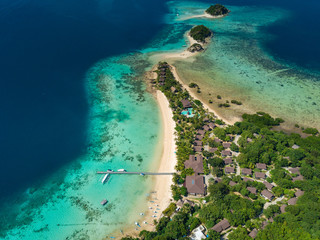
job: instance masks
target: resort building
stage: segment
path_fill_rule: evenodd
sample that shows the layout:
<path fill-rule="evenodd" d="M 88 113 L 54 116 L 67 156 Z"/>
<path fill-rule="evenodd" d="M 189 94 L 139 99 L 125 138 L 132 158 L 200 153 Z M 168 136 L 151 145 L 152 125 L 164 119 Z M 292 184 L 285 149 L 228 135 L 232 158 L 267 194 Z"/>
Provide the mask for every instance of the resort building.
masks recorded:
<path fill-rule="evenodd" d="M 225 165 L 233 164 L 232 163 L 232 158 L 224 158 L 223 160 Z"/>
<path fill-rule="evenodd" d="M 304 180 L 303 176 L 301 175 L 298 176 L 293 178 L 292 179 L 293 182 L 300 180 L 300 181 Z"/>
<path fill-rule="evenodd" d="M 184 110 L 185 109 L 191 108 L 192 106 L 189 100 L 185 99 L 181 100 Z"/>
<path fill-rule="evenodd" d="M 223 150 L 221 153 L 222 158 L 223 157 L 232 156 L 232 152 L 227 150 Z"/>
<path fill-rule="evenodd" d="M 192 195 L 199 195 L 204 196 L 205 194 L 205 190 L 204 177 L 200 175 L 194 175 L 190 176 L 187 176 L 184 185 L 187 189 L 188 193 Z"/>
<path fill-rule="evenodd" d="M 222 143 L 223 147 L 226 148 L 230 148 L 231 144 L 232 143 L 226 142 Z"/>
<path fill-rule="evenodd" d="M 243 175 L 251 175 L 252 174 L 252 170 L 247 168 L 243 168 L 241 172 L 242 172 Z"/>
<path fill-rule="evenodd" d="M 263 163 L 256 163 L 256 168 L 257 168 L 261 170 L 267 170 L 267 165 Z"/>
<path fill-rule="evenodd" d="M 273 190 L 271 189 L 275 186 L 270 183 L 265 181 L 263 183 L 266 187 L 268 190 Z"/>
<path fill-rule="evenodd" d="M 196 174 L 201 173 L 201 174 L 204 173 L 203 168 L 203 159 L 202 155 L 190 155 L 189 158 L 189 160 L 185 161 L 185 163 L 184 164 L 186 169 L 188 168 L 192 168 Z"/>
<path fill-rule="evenodd" d="M 194 229 L 191 234 L 190 237 L 191 240 L 197 240 L 206 239 L 206 235 L 204 235 L 205 229 L 201 224 L 200 226 Z"/>
<path fill-rule="evenodd" d="M 298 167 L 294 168 L 289 168 L 288 170 L 293 174 L 300 174 L 300 168 Z"/>
<path fill-rule="evenodd" d="M 253 180 L 246 177 L 244 177 L 243 180 L 244 182 L 253 181 Z"/>
<path fill-rule="evenodd" d="M 247 187 L 247 189 L 250 193 L 255 194 L 257 193 L 257 189 L 254 187 Z"/>
<path fill-rule="evenodd" d="M 194 141 L 194 145 L 197 146 L 202 146 L 203 145 L 202 141 Z"/>
<path fill-rule="evenodd" d="M 266 178 L 266 174 L 262 172 L 255 172 L 255 178 L 258 179 L 265 179 Z"/>
<path fill-rule="evenodd" d="M 202 152 L 203 148 L 202 146 L 194 146 L 194 148 L 193 148 L 195 152 Z"/>
<path fill-rule="evenodd" d="M 235 186 L 237 183 L 233 181 L 230 181 L 229 184 L 231 186 Z"/>
<path fill-rule="evenodd" d="M 285 210 L 287 206 L 286 204 L 283 204 L 280 208 L 281 213 L 285 213 Z"/>
<path fill-rule="evenodd" d="M 292 198 L 288 200 L 288 204 L 291 205 L 295 205 L 297 201 L 297 198 Z"/>
<path fill-rule="evenodd" d="M 209 148 L 209 152 L 213 153 L 217 151 L 219 149 L 217 148 Z"/>
<path fill-rule="evenodd" d="M 226 174 L 230 174 L 235 173 L 235 168 L 233 167 L 225 167 L 225 172 Z"/>
<path fill-rule="evenodd" d="M 258 231 L 255 227 L 249 234 L 250 237 L 254 239 L 256 236 L 258 232 Z"/>
<path fill-rule="evenodd" d="M 227 219 L 225 219 L 221 221 L 217 224 L 211 228 L 213 230 L 219 233 L 220 233 L 225 230 L 229 228 L 230 226 L 230 224 Z"/>
<path fill-rule="evenodd" d="M 303 195 L 304 193 L 304 191 L 302 191 L 299 189 L 295 194 L 296 197 L 299 197 Z"/>
<path fill-rule="evenodd" d="M 263 190 L 261 193 L 262 196 L 267 199 L 271 201 L 272 201 L 272 200 L 274 197 L 274 195 L 270 192 L 267 190 Z"/>

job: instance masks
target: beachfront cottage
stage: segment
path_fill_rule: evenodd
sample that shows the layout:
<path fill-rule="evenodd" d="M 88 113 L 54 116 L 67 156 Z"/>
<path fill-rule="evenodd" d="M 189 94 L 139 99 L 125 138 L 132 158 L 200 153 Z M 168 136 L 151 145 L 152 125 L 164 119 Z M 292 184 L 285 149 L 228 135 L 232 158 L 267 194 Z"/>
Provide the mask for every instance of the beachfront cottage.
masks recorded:
<path fill-rule="evenodd" d="M 223 150 L 222 152 L 221 150 L 221 156 L 223 157 L 232 156 L 232 152 L 227 150 Z"/>
<path fill-rule="evenodd" d="M 263 190 L 261 193 L 262 196 L 267 199 L 271 201 L 272 201 L 272 200 L 274 197 L 274 195 L 270 192 L 267 190 Z"/>
<path fill-rule="evenodd" d="M 263 163 L 256 163 L 256 168 L 257 168 L 261 170 L 267 170 L 267 165 Z"/>
<path fill-rule="evenodd" d="M 254 187 L 247 187 L 247 189 L 250 193 L 255 194 L 257 193 L 257 189 Z"/>
<path fill-rule="evenodd" d="M 243 168 L 242 170 L 242 174 L 245 175 L 251 175 L 252 174 L 252 170 L 247 168 Z"/>
<path fill-rule="evenodd" d="M 225 172 L 226 174 L 230 174 L 235 173 L 235 168 L 233 167 L 225 167 Z"/>
<path fill-rule="evenodd" d="M 250 237 L 254 239 L 257 235 L 258 231 L 255 227 L 249 234 Z"/>
<path fill-rule="evenodd" d="M 194 148 L 193 148 L 195 152 L 202 152 L 203 148 L 202 146 L 194 146 Z"/>
<path fill-rule="evenodd" d="M 185 109 L 191 108 L 192 106 L 189 100 L 185 99 L 181 100 L 184 110 Z"/>
<path fill-rule="evenodd" d="M 295 205 L 297 201 L 297 198 L 292 198 L 288 200 L 288 204 L 291 205 Z"/>
<path fill-rule="evenodd" d="M 266 187 L 268 190 L 273 190 L 271 189 L 275 186 L 270 183 L 265 181 L 263 183 Z"/>
<path fill-rule="evenodd" d="M 231 144 L 230 142 L 225 142 L 221 144 L 224 146 L 222 147 L 226 148 L 230 148 Z"/>
<path fill-rule="evenodd" d="M 232 158 L 224 158 L 223 160 L 225 165 L 233 164 L 232 163 Z"/>
<path fill-rule="evenodd" d="M 192 195 L 197 195 L 204 196 L 205 194 L 205 190 L 204 177 L 201 175 L 194 175 L 190 176 L 187 176 L 184 185 L 187 189 L 187 192 Z"/>
<path fill-rule="evenodd" d="M 217 224 L 211 228 L 213 230 L 219 233 L 220 233 L 225 230 L 229 228 L 230 226 L 230 225 L 227 219 L 224 219 Z"/>
<path fill-rule="evenodd" d="M 203 159 L 202 155 L 190 155 L 189 158 L 189 160 L 185 161 L 184 166 L 185 164 L 185 168 L 192 168 L 196 174 L 200 173 L 202 174 L 204 173 L 203 168 Z"/>
<path fill-rule="evenodd" d="M 258 179 L 265 179 L 266 178 L 266 174 L 262 172 L 255 172 L 255 178 Z"/>
<path fill-rule="evenodd" d="M 299 189 L 295 194 L 296 197 L 299 197 L 303 195 L 304 193 L 304 191 L 302 191 Z"/>

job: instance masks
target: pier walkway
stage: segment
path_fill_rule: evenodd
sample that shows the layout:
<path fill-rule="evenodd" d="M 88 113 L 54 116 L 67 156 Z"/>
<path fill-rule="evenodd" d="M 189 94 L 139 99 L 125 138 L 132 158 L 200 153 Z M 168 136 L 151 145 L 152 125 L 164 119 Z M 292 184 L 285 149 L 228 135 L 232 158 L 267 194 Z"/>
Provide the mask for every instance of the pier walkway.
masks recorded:
<path fill-rule="evenodd" d="M 128 175 L 172 175 L 175 173 L 171 172 L 173 173 L 167 172 L 158 172 L 160 173 L 154 172 L 121 172 L 105 171 L 98 171 L 97 174 L 112 174 L 123 175 L 127 174 Z"/>

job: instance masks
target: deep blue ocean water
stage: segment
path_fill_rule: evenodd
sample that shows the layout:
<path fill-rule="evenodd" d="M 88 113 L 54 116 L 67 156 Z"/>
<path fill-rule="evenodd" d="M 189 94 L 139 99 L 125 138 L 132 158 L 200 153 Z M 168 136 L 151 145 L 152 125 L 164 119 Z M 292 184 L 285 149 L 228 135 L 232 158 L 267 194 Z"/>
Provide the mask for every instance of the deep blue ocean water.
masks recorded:
<path fill-rule="evenodd" d="M 1 161 L 0 176 L 0 197 L 6 196 L 26 187 L 52 173 L 85 152 L 86 148 L 86 132 L 88 108 L 84 84 L 85 73 L 95 62 L 106 57 L 131 51 L 145 44 L 157 31 L 161 24 L 161 17 L 166 10 L 163 0 L 145 0 L 133 1 L 117 0 L 113 1 L 71 0 L 64 1 L 48 0 L 2 0 L 0 4 L 0 87 L 0 157 Z"/>
<path fill-rule="evenodd" d="M 1 155 L 0 182 L 0 197 L 14 193 L 54 172 L 86 151 L 86 132 L 88 108 L 84 85 L 84 77 L 87 70 L 100 59 L 138 49 L 149 42 L 163 27 L 162 18 L 167 11 L 164 0 L 77 0 L 60 1 L 50 0 L 1 0 L 0 5 L 0 110 L 0 151 Z M 294 63 L 300 66 L 320 70 L 320 63 L 319 59 L 320 21 L 315 15 L 319 13 L 320 3 L 315 0 L 306 1 L 298 0 L 268 0 L 264 1 L 252 0 L 221 0 L 221 4 L 236 5 L 251 5 L 276 6 L 287 9 L 293 14 L 290 18 L 267 27 L 263 30 L 272 33 L 275 37 L 264 44 L 265 49 L 273 56 L 281 60 Z M 213 1 L 202 1 L 210 3 Z"/>

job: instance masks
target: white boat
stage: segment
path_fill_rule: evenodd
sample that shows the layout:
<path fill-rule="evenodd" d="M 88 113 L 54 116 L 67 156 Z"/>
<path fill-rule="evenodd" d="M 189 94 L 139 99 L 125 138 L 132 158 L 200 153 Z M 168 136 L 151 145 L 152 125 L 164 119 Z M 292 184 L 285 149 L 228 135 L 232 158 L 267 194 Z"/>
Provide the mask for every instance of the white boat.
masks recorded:
<path fill-rule="evenodd" d="M 103 205 L 107 204 L 108 201 L 104 199 L 104 200 L 101 201 L 101 205 Z"/>
<path fill-rule="evenodd" d="M 135 222 L 135 225 L 139 227 L 141 227 L 138 222 Z"/>
<path fill-rule="evenodd" d="M 105 183 L 107 181 L 110 174 L 107 173 L 102 180 L 102 183 Z"/>
<path fill-rule="evenodd" d="M 121 172 L 126 172 L 126 170 L 124 169 L 119 169 L 116 171 Z"/>

